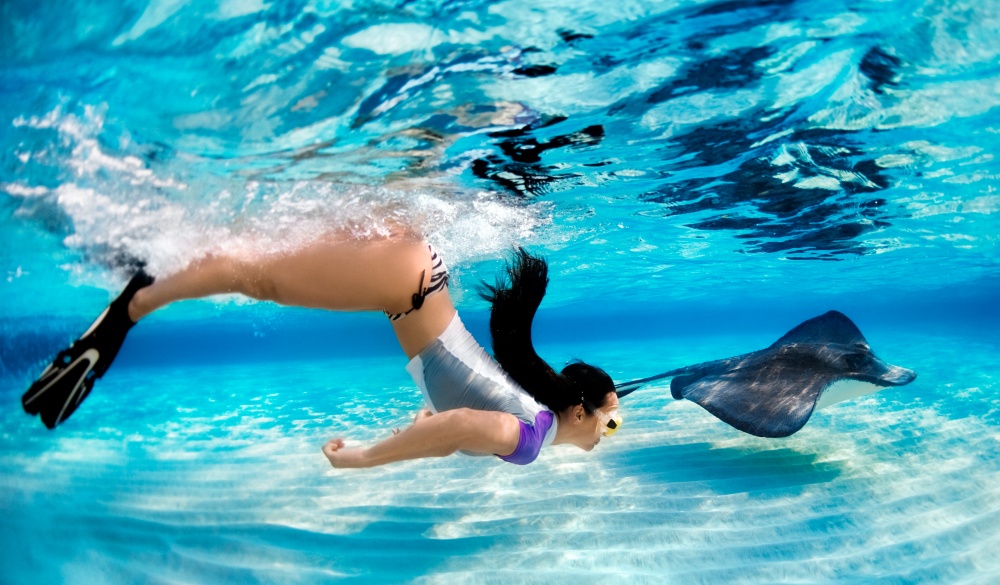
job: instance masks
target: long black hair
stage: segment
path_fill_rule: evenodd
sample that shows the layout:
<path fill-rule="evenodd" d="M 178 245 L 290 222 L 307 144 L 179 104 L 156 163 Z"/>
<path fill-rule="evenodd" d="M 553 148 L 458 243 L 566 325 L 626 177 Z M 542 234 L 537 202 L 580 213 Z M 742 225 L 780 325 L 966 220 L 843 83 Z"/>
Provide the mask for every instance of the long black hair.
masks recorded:
<path fill-rule="evenodd" d="M 531 330 L 533 319 L 545 294 L 548 282 L 548 266 L 543 258 L 533 256 L 519 247 L 512 262 L 508 262 L 494 286 L 484 282 L 479 292 L 484 299 L 491 303 L 490 327 L 494 357 L 512 379 L 540 402 L 556 413 L 581 403 L 589 414 L 603 405 L 609 393 L 614 391 L 614 383 L 608 374 L 599 368 L 580 362 L 569 363 L 559 374 L 537 355 L 532 343 Z"/>

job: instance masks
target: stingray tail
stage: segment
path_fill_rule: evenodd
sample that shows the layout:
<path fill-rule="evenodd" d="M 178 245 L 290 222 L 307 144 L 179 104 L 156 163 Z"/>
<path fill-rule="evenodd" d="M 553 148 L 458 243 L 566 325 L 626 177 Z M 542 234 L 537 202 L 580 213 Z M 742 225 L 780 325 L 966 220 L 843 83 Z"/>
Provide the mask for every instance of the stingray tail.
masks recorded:
<path fill-rule="evenodd" d="M 677 376 L 685 372 L 691 368 L 685 367 L 668 371 L 663 373 L 648 377 L 621 383 L 615 386 L 617 396 L 621 398 L 639 389 L 649 383 L 660 380 Z"/>

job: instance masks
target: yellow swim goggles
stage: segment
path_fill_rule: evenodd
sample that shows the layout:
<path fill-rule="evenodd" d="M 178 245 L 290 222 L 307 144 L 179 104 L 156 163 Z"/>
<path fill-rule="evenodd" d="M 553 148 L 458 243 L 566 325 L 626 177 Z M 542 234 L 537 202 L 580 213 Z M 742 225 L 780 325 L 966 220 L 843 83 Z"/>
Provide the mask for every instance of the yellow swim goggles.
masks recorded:
<path fill-rule="evenodd" d="M 609 413 L 605 413 L 599 409 L 595 409 L 594 412 L 599 419 L 604 428 L 601 435 L 605 437 L 610 437 L 616 433 L 621 427 L 623 421 L 622 417 L 617 410 L 614 410 Z"/>

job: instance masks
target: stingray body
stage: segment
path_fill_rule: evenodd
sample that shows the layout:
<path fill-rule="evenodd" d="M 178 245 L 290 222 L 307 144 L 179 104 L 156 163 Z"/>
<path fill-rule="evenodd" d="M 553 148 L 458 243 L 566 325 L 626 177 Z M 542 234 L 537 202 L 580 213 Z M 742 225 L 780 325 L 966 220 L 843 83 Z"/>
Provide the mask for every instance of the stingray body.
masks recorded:
<path fill-rule="evenodd" d="M 676 399 L 685 398 L 695 402 L 725 422 L 742 431 L 761 437 L 787 437 L 802 428 L 816 409 L 888 387 L 906 385 L 917 377 L 913 371 L 886 363 L 876 356 L 855 324 L 842 313 L 831 311 L 801 323 L 768 348 L 738 356 L 694 365 L 618 385 L 618 394 L 621 398 L 652 381 L 671 378 L 671 394 Z"/>

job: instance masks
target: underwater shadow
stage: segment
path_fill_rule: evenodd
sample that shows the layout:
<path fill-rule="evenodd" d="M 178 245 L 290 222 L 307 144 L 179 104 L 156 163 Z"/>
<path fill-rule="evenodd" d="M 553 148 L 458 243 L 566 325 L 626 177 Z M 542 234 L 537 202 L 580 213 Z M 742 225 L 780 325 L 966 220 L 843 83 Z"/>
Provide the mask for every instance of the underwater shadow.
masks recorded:
<path fill-rule="evenodd" d="M 845 464 L 841 461 L 820 460 L 821 454 L 804 452 L 788 447 L 781 447 L 761 449 L 749 446 L 718 447 L 707 442 L 639 448 L 617 455 L 617 468 L 621 471 L 627 470 L 629 475 L 646 481 L 664 484 L 701 486 L 716 494 L 727 494 L 768 491 L 780 491 L 785 495 L 798 492 L 806 486 L 832 482 L 845 472 Z"/>
<path fill-rule="evenodd" d="M 93 527 L 86 532 L 97 555 L 120 563 L 120 580 L 128 582 L 145 581 L 151 575 L 173 577 L 185 582 L 192 576 L 218 576 L 225 581 L 252 582 L 283 582 L 294 575 L 309 581 L 334 582 L 393 583 L 408 582 L 434 571 L 450 558 L 483 554 L 496 544 L 496 537 L 484 536 L 443 539 L 427 536 L 436 523 L 433 519 L 375 520 L 359 531 L 345 534 L 332 534 L 278 524 L 243 522 L 236 516 L 227 522 L 219 518 L 206 525 L 193 525 L 175 521 L 102 516 L 93 518 Z M 409 516 L 435 515 L 435 510 L 419 509 Z M 383 511 L 391 516 L 394 510 Z"/>

